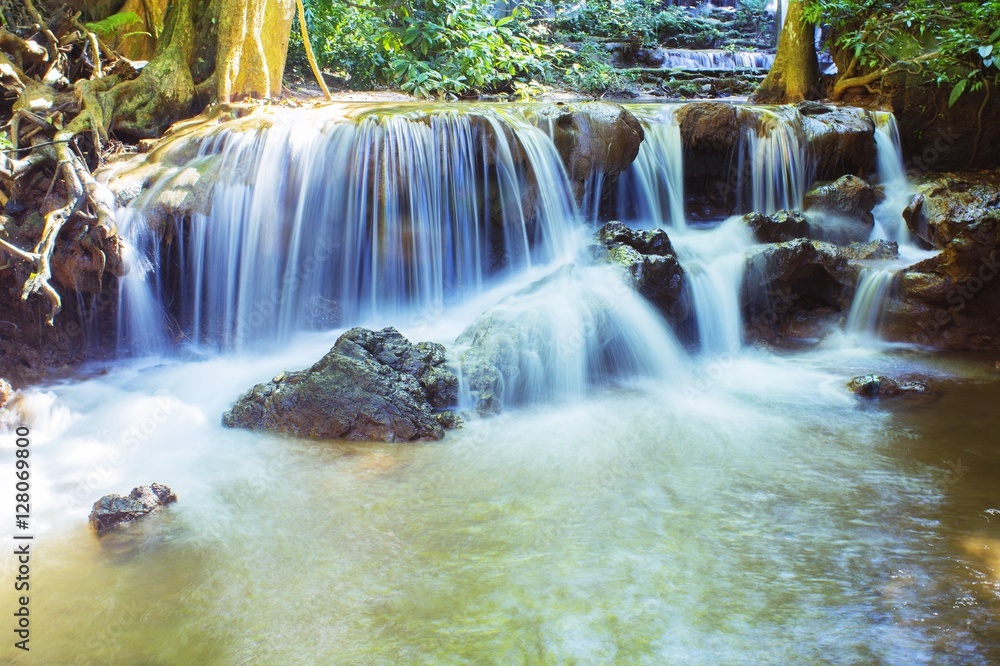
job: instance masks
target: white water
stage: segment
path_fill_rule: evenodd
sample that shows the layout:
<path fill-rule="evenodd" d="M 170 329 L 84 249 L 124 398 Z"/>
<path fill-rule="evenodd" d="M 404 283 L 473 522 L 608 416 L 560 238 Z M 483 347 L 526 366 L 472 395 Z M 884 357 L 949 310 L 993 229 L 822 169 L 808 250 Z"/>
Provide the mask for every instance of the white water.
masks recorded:
<path fill-rule="evenodd" d="M 288 339 L 293 332 L 312 325 L 307 316 L 318 308 L 328 310 L 321 319 L 350 324 L 369 318 L 390 317 L 398 320 L 462 300 L 482 290 L 490 279 L 570 256 L 567 235 L 579 224 L 561 163 L 548 136 L 517 113 L 482 109 L 471 112 L 370 113 L 359 118 L 344 117 L 334 107 L 332 115 L 274 112 L 269 128 L 256 131 L 223 126 L 201 147 L 206 159 L 217 158 L 221 176 L 211 192 L 210 213 L 195 213 L 175 234 L 177 274 L 165 263 L 153 284 L 140 269 L 124 279 L 126 346 L 141 351 L 156 342 L 145 331 L 163 329 L 168 313 L 191 343 L 240 349 Z M 141 211 L 160 195 L 155 187 L 131 204 L 122 231 L 141 255 L 151 258 L 161 251 L 152 233 L 130 229 L 144 224 Z M 534 191 L 533 206 L 526 206 L 523 194 Z M 165 285 L 178 297 L 171 303 Z"/>
<path fill-rule="evenodd" d="M 694 50 L 690 49 L 656 49 L 656 61 L 663 61 L 659 66 L 664 69 L 703 70 L 725 70 L 729 71 L 742 70 L 768 69 L 772 66 L 775 54 L 751 51 L 734 51 L 715 49 Z"/>
<path fill-rule="evenodd" d="M 635 106 L 635 113 L 643 123 L 645 137 L 636 159 L 619 181 L 618 198 L 620 208 L 618 215 L 620 219 L 628 221 L 640 221 L 645 224 L 652 222 L 658 228 L 683 228 L 686 224 L 684 206 L 684 176 L 683 145 L 675 105 L 657 105 L 653 106 Z"/>
<path fill-rule="evenodd" d="M 897 271 L 883 268 L 863 268 L 859 276 L 857 288 L 845 326 L 845 332 L 863 344 L 871 344 L 879 341 L 885 304 Z"/>
<path fill-rule="evenodd" d="M 739 212 L 745 213 L 753 211 L 769 214 L 782 210 L 801 210 L 803 196 L 812 179 L 806 156 L 807 146 L 802 128 L 801 114 L 792 106 L 777 107 L 739 107 L 742 115 L 752 114 L 758 119 L 759 129 L 747 123 L 737 155 L 738 180 L 737 184 Z"/>
<path fill-rule="evenodd" d="M 696 315 L 700 348 L 702 353 L 710 356 L 736 352 L 743 348 L 743 320 L 740 308 L 740 293 L 746 266 L 746 250 L 755 242 L 752 233 L 738 216 L 711 230 L 693 230 L 684 234 L 675 234 L 672 240 L 679 259 L 685 270 Z"/>
<path fill-rule="evenodd" d="M 517 322 L 517 373 L 507 377 L 509 413 L 490 420 L 473 419 L 439 443 L 413 446 L 316 442 L 222 428 L 219 415 L 248 387 L 285 370 L 307 367 L 331 347 L 340 330 L 303 333 L 278 304 L 264 329 L 292 332 L 280 351 L 207 353 L 197 360 L 150 356 L 31 391 L 16 408 L 33 433 L 33 517 L 37 538 L 33 574 L 42 586 L 33 607 L 37 663 L 524 663 L 905 663 L 986 664 L 994 662 L 997 613 L 987 604 L 1000 598 L 997 523 L 988 521 L 996 480 L 977 473 L 1000 465 L 993 442 L 996 372 L 974 359 L 955 365 L 867 349 L 831 349 L 785 356 L 743 348 L 738 296 L 749 232 L 732 220 L 712 229 L 686 228 L 667 197 L 656 200 L 691 280 L 702 354 L 687 359 L 663 322 L 608 267 L 562 267 L 557 242 L 523 243 L 527 228 L 515 214 L 510 246 L 528 248 L 513 271 L 481 273 L 472 250 L 446 252 L 447 244 L 396 243 L 422 266 L 410 274 L 390 257 L 370 259 L 386 270 L 355 277 L 361 294 L 396 294 L 401 274 L 419 307 L 443 292 L 436 256 L 468 268 L 461 297 L 412 312 L 407 298 L 394 307 L 356 308 L 373 325 L 395 324 L 411 339 L 450 342 L 483 311 Z M 205 225 L 183 239 L 186 272 L 203 300 L 184 324 L 193 340 L 229 330 L 209 302 L 259 298 L 258 274 L 210 270 L 204 258 L 239 268 L 238 257 L 268 260 L 275 240 L 290 253 L 314 250 L 305 237 L 324 226 L 308 218 L 299 200 L 279 239 L 262 237 L 249 249 Z M 84 520 L 97 497 L 154 481 L 169 484 L 181 502 L 121 532 L 96 540 Z M 476 211 L 476 199 L 449 195 L 421 156 L 418 126 L 388 163 L 411 159 L 427 193 L 378 204 L 399 220 L 416 210 L 431 228 L 471 234 L 475 225 L 447 225 L 442 210 Z M 849 377 L 867 372 L 918 374 L 946 386 L 940 403 L 898 414 L 858 402 L 843 389 Z M 220 201 L 254 232 L 265 233 L 263 215 L 280 204 L 236 179 L 222 188 Z M 126 337 L 143 350 L 163 344 L 154 315 L 137 313 Z M 152 297 L 165 290 L 162 273 L 139 270 L 130 279 L 151 297 L 128 307 L 167 307 Z M 330 167 L 316 142 L 293 143 L 273 160 L 308 158 L 310 168 Z M 876 298 L 861 298 L 857 320 L 863 330 L 875 309 Z M 239 137 L 227 146 L 255 157 L 265 147 Z M 306 198 L 348 188 L 327 177 Z M 580 246 L 570 206 L 564 245 Z M 297 166 L 284 186 L 299 193 L 305 180 Z M 779 175 L 773 197 L 792 188 L 781 169 L 763 171 Z M 263 282 L 288 274 L 264 263 Z M 965 472 L 956 451 L 983 463 Z M 11 438 L 2 437 L 0 455 L 12 459 Z M 511 152 L 510 181 L 524 175 Z M 964 395 L 955 375 L 977 385 Z M 9 572 L 15 561 L 5 550 L 0 565 Z M 292 140 L 300 130 L 284 128 L 275 134 Z M 552 247 L 548 264 L 531 254 Z M 350 254 L 368 248 L 351 237 Z M 327 130 L 303 126 L 303 137 Z M 388 222 L 388 238 L 402 230 Z M 0 517 L 11 524 L 11 504 Z"/>

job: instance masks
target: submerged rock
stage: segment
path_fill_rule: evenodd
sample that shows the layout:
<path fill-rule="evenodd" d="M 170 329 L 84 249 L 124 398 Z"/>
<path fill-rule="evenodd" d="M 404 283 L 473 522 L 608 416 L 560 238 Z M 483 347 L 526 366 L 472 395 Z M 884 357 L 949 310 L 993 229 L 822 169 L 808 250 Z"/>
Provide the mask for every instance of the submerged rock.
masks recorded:
<path fill-rule="evenodd" d="M 444 428 L 458 424 L 455 418 L 434 413 L 457 403 L 458 378 L 446 366 L 444 346 L 433 343 L 411 343 L 392 327 L 377 332 L 356 327 L 342 335 L 328 354 L 310 368 L 296 372 L 282 373 L 271 381 L 252 387 L 223 417 L 224 426 L 285 433 L 305 437 L 332 439 L 394 441 L 437 440 L 444 436 Z"/>
<path fill-rule="evenodd" d="M 591 255 L 595 260 L 609 263 L 623 268 L 629 282 L 638 292 L 673 322 L 678 323 L 687 319 L 690 309 L 684 285 L 684 273 L 668 236 L 662 229 L 638 231 L 631 229 L 620 222 L 609 222 L 595 233 L 589 248 Z"/>
<path fill-rule="evenodd" d="M 874 225 L 874 217 L 872 212 L 877 202 L 876 190 L 864 180 L 852 175 L 845 175 L 832 182 L 818 185 L 805 194 L 804 207 L 808 210 L 814 210 L 862 222 L 869 227 Z"/>
<path fill-rule="evenodd" d="M 169 487 L 158 483 L 136 487 L 126 496 L 115 494 L 106 495 L 94 504 L 88 520 L 99 535 L 118 527 L 124 526 L 166 505 L 177 501 L 177 497 Z"/>
<path fill-rule="evenodd" d="M 741 220 L 752 230 L 759 242 L 768 243 L 779 243 L 809 237 L 810 233 L 810 224 L 800 212 L 781 210 L 770 216 L 757 212 L 745 215 Z"/>
<path fill-rule="evenodd" d="M 874 374 L 870 374 L 853 378 L 847 385 L 849 390 L 859 396 L 868 398 L 887 397 L 893 397 L 905 394 L 926 394 L 929 390 L 925 383 L 917 381 L 908 381 L 900 382 L 886 376 Z"/>

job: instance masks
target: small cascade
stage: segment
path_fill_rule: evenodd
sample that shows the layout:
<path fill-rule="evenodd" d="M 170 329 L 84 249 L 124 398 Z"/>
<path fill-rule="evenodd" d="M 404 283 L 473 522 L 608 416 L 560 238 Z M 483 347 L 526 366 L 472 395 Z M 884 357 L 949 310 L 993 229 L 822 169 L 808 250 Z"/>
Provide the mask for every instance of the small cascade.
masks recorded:
<path fill-rule="evenodd" d="M 885 304 L 897 271 L 884 268 L 863 268 L 858 279 L 858 284 L 845 327 L 845 332 L 860 343 L 870 343 L 880 340 L 881 325 L 885 308 Z"/>
<path fill-rule="evenodd" d="M 746 251 L 754 242 L 752 231 L 738 218 L 733 218 L 712 230 L 693 230 L 687 233 L 673 235 L 671 239 L 689 283 L 696 317 L 701 351 L 706 354 L 734 353 L 742 347 L 744 339 L 742 314 L 740 307 L 740 295 L 746 264 Z"/>
<path fill-rule="evenodd" d="M 740 107 L 741 114 L 754 116 L 755 122 L 747 122 L 736 156 L 738 213 L 754 211 L 770 214 L 782 209 L 801 209 L 803 195 L 812 178 L 807 158 L 807 145 L 802 126 L 802 117 L 794 106 L 766 107 Z"/>
<path fill-rule="evenodd" d="M 677 69 L 697 71 L 715 70 L 724 71 L 747 70 L 765 70 L 770 68 L 774 61 L 774 54 L 754 51 L 734 51 L 715 49 L 694 50 L 690 49 L 664 49 L 660 48 L 651 54 L 651 61 L 663 69 Z"/>
<path fill-rule="evenodd" d="M 914 245 L 906 223 L 902 216 L 902 212 L 909 202 L 910 191 L 903 161 L 900 135 L 895 117 L 891 112 L 881 111 L 872 111 L 871 115 L 876 127 L 875 138 L 877 149 L 877 167 L 879 179 L 884 191 L 885 199 L 877 205 L 873 212 L 876 222 L 871 235 L 871 240 L 882 239 L 898 242 L 902 251 L 904 247 Z"/>
<path fill-rule="evenodd" d="M 619 180 L 617 197 L 619 219 L 647 224 L 651 223 L 660 228 L 685 226 L 683 145 L 676 113 L 678 105 L 636 106 L 633 111 L 643 123 L 645 137 L 635 161 Z"/>
<path fill-rule="evenodd" d="M 570 254 L 569 233 L 579 224 L 562 164 L 549 137 L 521 114 L 474 107 L 462 111 L 453 107 L 429 112 L 366 112 L 357 117 L 275 113 L 266 128 L 222 125 L 199 144 L 205 159 L 213 161 L 217 176 L 207 209 L 175 222 L 169 256 L 165 256 L 155 233 L 129 232 L 137 255 L 160 266 L 151 282 L 147 270 L 134 271 L 124 282 L 125 320 L 121 326 L 128 347 L 140 352 L 155 343 L 145 331 L 166 329 L 168 319 L 188 341 L 237 349 L 282 339 L 303 328 L 331 328 L 378 317 L 404 323 L 411 314 L 438 310 L 482 289 L 487 280 Z M 138 221 L 160 194 L 155 186 L 131 204 L 124 217 Z"/>
<path fill-rule="evenodd" d="M 570 264 L 504 298 L 475 321 L 457 340 L 460 352 L 465 351 L 467 372 L 462 378 L 463 406 L 473 407 L 470 384 L 481 387 L 484 375 L 494 381 L 493 392 L 504 408 L 575 400 L 588 396 L 592 389 L 616 380 L 643 377 L 660 380 L 677 379 L 686 369 L 686 357 L 675 337 L 648 303 L 624 282 L 620 274 L 611 266 L 579 266 Z"/>

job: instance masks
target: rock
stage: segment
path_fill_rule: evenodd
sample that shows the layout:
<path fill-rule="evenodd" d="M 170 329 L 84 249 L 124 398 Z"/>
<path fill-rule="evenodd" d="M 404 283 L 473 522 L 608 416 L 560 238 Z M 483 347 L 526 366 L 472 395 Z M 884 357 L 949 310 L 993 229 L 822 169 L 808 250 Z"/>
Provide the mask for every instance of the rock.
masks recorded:
<path fill-rule="evenodd" d="M 163 506 L 177 501 L 177 497 L 169 487 L 157 483 L 134 488 L 128 496 L 113 494 L 104 496 L 94 504 L 89 519 L 90 524 L 100 535 L 120 526 L 125 526 L 137 519 L 149 514 Z"/>
<path fill-rule="evenodd" d="M 813 210 L 862 222 L 869 227 L 874 226 L 874 217 L 872 212 L 877 202 L 876 190 L 864 180 L 852 175 L 845 175 L 833 182 L 817 185 L 805 194 L 803 203 L 806 210 Z"/>
<path fill-rule="evenodd" d="M 551 132 L 553 142 L 565 166 L 578 203 L 582 203 L 588 181 L 595 176 L 603 176 L 606 192 L 610 189 L 606 185 L 614 182 L 618 175 L 626 170 L 635 160 L 644 137 L 642 123 L 629 111 L 620 105 L 603 102 L 546 105 L 536 111 L 538 124 Z"/>
<path fill-rule="evenodd" d="M 898 259 L 899 255 L 899 248 L 898 243 L 888 241 L 881 239 L 864 243 L 853 243 L 843 248 L 842 252 L 847 259 L 852 260 L 887 260 Z"/>
<path fill-rule="evenodd" d="M 937 171 L 952 171 L 1000 167 L 1000 100 L 995 89 L 966 90 L 952 105 L 940 103 L 952 93 L 949 86 L 927 86 L 925 73 L 915 68 L 912 73 L 904 70 L 888 76 L 881 87 L 897 119 L 907 168 L 920 172 Z"/>
<path fill-rule="evenodd" d="M 620 222 L 609 222 L 596 232 L 589 247 L 591 255 L 595 260 L 610 263 L 622 267 L 631 285 L 673 322 L 680 323 L 688 318 L 690 307 L 684 285 L 684 272 L 678 260 L 668 236 L 662 229 L 641 231 L 632 230 Z"/>
<path fill-rule="evenodd" d="M 692 102 L 681 106 L 676 113 L 676 118 L 679 124 L 685 151 L 693 153 L 705 152 L 728 153 L 740 141 L 747 118 L 741 115 L 740 108 L 734 105 L 710 102 Z"/>
<path fill-rule="evenodd" d="M 12 397 L 14 392 L 11 384 L 4 379 L 0 377 L 0 408 L 4 407 Z"/>
<path fill-rule="evenodd" d="M 787 337 L 800 337 L 800 333 L 807 330 L 818 331 L 830 324 L 850 307 L 860 268 L 850 263 L 840 248 L 826 242 L 800 240 L 756 246 L 748 254 L 741 294 L 741 306 L 750 338 L 777 341 Z"/>
<path fill-rule="evenodd" d="M 747 226 L 752 230 L 759 242 L 768 243 L 777 243 L 809 237 L 810 231 L 810 225 L 804 216 L 799 212 L 782 210 L 770 216 L 756 212 L 745 215 L 742 219 Z"/>
<path fill-rule="evenodd" d="M 328 354 L 310 368 L 276 377 L 272 381 L 252 387 L 223 417 L 224 426 L 285 433 L 305 437 L 333 439 L 395 441 L 438 440 L 444 435 L 442 424 L 457 423 L 450 417 L 437 418 L 435 413 L 457 403 L 458 378 L 446 367 L 444 346 L 433 343 L 411 344 L 392 327 L 377 332 L 355 327 L 342 335 Z"/>
<path fill-rule="evenodd" d="M 830 111 L 810 113 L 802 116 L 802 126 L 812 159 L 812 165 L 815 170 L 814 178 L 818 180 L 833 180 L 845 174 L 864 176 L 874 171 L 876 162 L 877 150 L 874 138 L 875 125 L 866 113 L 858 109 L 837 107 L 828 107 Z"/>
<path fill-rule="evenodd" d="M 913 184 L 917 194 L 907 208 L 908 223 L 912 232 L 916 233 L 941 252 L 910 267 L 899 276 L 899 288 L 888 305 L 883 332 L 885 339 L 941 349 L 962 350 L 1000 350 L 1000 239 L 1000 171 L 928 175 Z"/>
<path fill-rule="evenodd" d="M 849 390 L 859 396 L 868 398 L 893 397 L 905 394 L 928 394 L 928 388 L 925 383 L 917 381 L 908 381 L 900 382 L 882 375 L 870 374 L 853 378 L 847 385 Z"/>

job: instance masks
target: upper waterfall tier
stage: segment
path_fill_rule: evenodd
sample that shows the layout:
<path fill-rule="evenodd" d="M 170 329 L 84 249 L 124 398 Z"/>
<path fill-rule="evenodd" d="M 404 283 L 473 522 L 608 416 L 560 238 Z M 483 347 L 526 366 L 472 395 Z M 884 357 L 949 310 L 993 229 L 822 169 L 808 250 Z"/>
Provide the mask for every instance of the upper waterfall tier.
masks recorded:
<path fill-rule="evenodd" d="M 497 280 L 539 265 L 569 261 L 579 249 L 577 230 L 589 222 L 616 217 L 649 226 L 682 226 L 709 207 L 717 219 L 732 213 L 801 207 L 803 192 L 816 179 L 875 173 L 875 125 L 868 111 L 820 106 L 764 107 L 709 103 L 622 106 L 606 103 L 497 105 L 485 104 L 324 105 L 313 108 L 224 107 L 176 128 L 150 152 L 110 166 L 100 175 L 127 203 L 120 215 L 132 271 L 121 284 L 120 334 L 125 346 L 136 352 L 158 347 L 167 336 L 231 349 L 282 339 L 303 328 L 333 328 L 375 319 L 400 323 L 467 300 Z"/>

